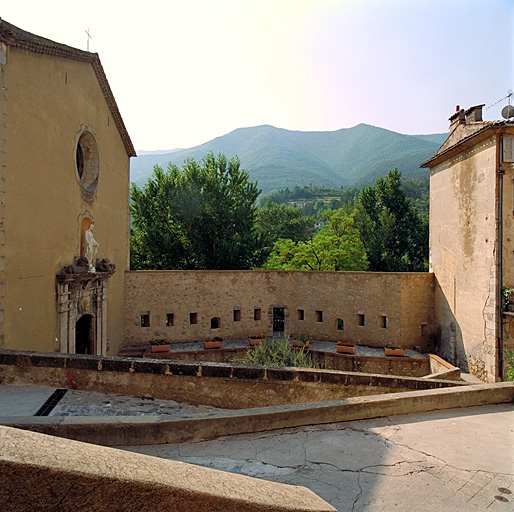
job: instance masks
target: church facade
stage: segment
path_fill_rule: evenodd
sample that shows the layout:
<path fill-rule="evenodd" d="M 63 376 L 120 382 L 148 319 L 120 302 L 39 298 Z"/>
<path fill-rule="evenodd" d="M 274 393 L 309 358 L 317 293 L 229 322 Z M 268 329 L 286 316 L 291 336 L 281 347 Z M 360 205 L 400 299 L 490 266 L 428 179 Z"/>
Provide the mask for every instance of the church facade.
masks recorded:
<path fill-rule="evenodd" d="M 0 19 L 0 348 L 99 354 L 116 353 L 123 341 L 124 273 L 129 264 L 129 160 L 135 153 L 97 54 L 77 50 L 31 34 Z"/>

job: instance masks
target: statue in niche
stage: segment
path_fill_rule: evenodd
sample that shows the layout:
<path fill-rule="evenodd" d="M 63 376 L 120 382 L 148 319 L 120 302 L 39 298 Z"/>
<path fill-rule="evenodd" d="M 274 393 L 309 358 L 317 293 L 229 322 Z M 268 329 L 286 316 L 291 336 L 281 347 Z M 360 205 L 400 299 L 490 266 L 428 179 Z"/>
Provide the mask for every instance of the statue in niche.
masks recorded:
<path fill-rule="evenodd" d="M 87 229 L 85 233 L 85 256 L 89 262 L 90 271 L 95 271 L 94 263 L 98 249 L 98 244 L 93 235 L 92 231 L 94 227 L 94 223 L 91 223 Z"/>

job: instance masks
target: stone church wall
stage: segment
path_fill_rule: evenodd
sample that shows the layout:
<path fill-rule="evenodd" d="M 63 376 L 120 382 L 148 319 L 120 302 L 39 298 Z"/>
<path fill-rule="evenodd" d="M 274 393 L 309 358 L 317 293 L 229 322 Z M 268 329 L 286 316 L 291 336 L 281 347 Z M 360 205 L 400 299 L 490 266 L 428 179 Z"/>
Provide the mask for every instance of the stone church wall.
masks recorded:
<path fill-rule="evenodd" d="M 283 271 L 127 271 L 125 277 L 125 345 L 147 344 L 153 338 L 164 338 L 173 343 L 202 340 L 216 336 L 227 338 L 242 338 L 259 333 L 271 335 L 273 331 L 273 308 L 284 308 L 285 318 L 284 332 L 291 334 L 302 334 L 323 340 L 351 340 L 361 344 L 376 346 L 393 343 L 408 347 L 420 346 L 422 350 L 429 350 L 433 336 L 433 275 L 428 273 L 306 272 Z"/>
<path fill-rule="evenodd" d="M 129 157 L 95 72 L 91 64 L 52 55 L 40 54 L 15 47 L 8 47 L 2 64 L 3 86 L 0 92 L 0 101 L 5 102 L 7 113 L 0 122 L 0 134 L 6 132 L 8 137 L 1 141 L 0 164 L 3 175 L 0 180 L 0 201 L 5 178 L 5 216 L 10 220 L 5 226 L 5 295 L 4 348 L 50 351 L 62 350 L 56 288 L 56 274 L 64 266 L 74 264 L 81 251 L 81 220 L 86 216 L 95 222 L 95 236 L 99 246 L 97 258 L 108 258 L 119 269 L 109 281 L 107 304 L 107 353 L 117 353 L 123 338 L 124 270 L 128 268 L 128 218 Z M 84 131 L 92 133 L 98 146 L 98 185 L 88 196 L 83 193 L 83 184 L 77 169 L 77 142 Z"/>

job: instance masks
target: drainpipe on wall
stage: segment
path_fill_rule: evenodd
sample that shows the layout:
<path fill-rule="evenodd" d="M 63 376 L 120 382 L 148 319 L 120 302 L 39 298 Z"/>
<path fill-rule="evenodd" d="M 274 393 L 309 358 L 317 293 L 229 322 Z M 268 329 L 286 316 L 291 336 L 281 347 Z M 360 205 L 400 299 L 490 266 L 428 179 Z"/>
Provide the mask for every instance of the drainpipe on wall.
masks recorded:
<path fill-rule="evenodd" d="M 502 168 L 502 136 L 506 131 L 505 127 L 497 133 L 497 162 L 498 190 L 499 196 L 498 200 L 497 231 L 498 235 L 497 254 L 497 310 L 497 336 L 496 359 L 498 362 L 498 378 L 503 381 L 503 292 L 503 222 L 503 180 L 505 172 Z"/>

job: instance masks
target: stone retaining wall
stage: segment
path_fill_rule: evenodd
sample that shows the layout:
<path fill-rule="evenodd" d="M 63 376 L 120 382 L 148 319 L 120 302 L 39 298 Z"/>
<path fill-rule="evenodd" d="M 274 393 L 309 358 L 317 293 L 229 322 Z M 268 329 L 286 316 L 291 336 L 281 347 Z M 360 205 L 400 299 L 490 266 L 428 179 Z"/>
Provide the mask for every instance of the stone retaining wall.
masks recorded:
<path fill-rule="evenodd" d="M 71 378 L 79 390 L 152 397 L 225 408 L 244 408 L 339 399 L 355 396 L 362 396 L 404 391 L 436 389 L 454 386 L 465 386 L 465 384 L 441 380 L 433 381 L 416 378 L 324 370 L 292 368 L 270 368 L 240 364 L 136 359 L 80 355 L 1 351 L 0 356 L 0 380 L 3 384 L 22 385 L 45 385 L 60 388 L 69 388 Z"/>
<path fill-rule="evenodd" d="M 419 346 L 423 352 L 429 351 L 433 340 L 434 326 L 433 294 L 434 286 L 433 274 L 427 273 L 316 272 L 275 271 L 130 271 L 125 273 L 125 345 L 148 344 L 151 339 L 164 338 L 172 343 L 202 340 L 216 336 L 227 338 L 244 338 L 251 334 L 263 334 L 272 335 L 274 310 L 283 308 L 285 319 L 284 331 L 290 334 L 301 333 L 320 340 L 351 340 L 357 343 L 376 347 L 391 343 L 408 348 Z"/>
<path fill-rule="evenodd" d="M 323 368 L 348 372 L 357 372 L 412 377 L 423 377 L 431 373 L 430 358 L 359 356 L 345 355 L 318 350 L 310 349 L 309 352 L 312 356 L 313 361 Z M 222 348 L 214 350 L 177 351 L 161 353 L 145 352 L 143 358 L 148 359 L 160 359 L 190 361 L 229 362 L 242 358 L 247 348 Z"/>

